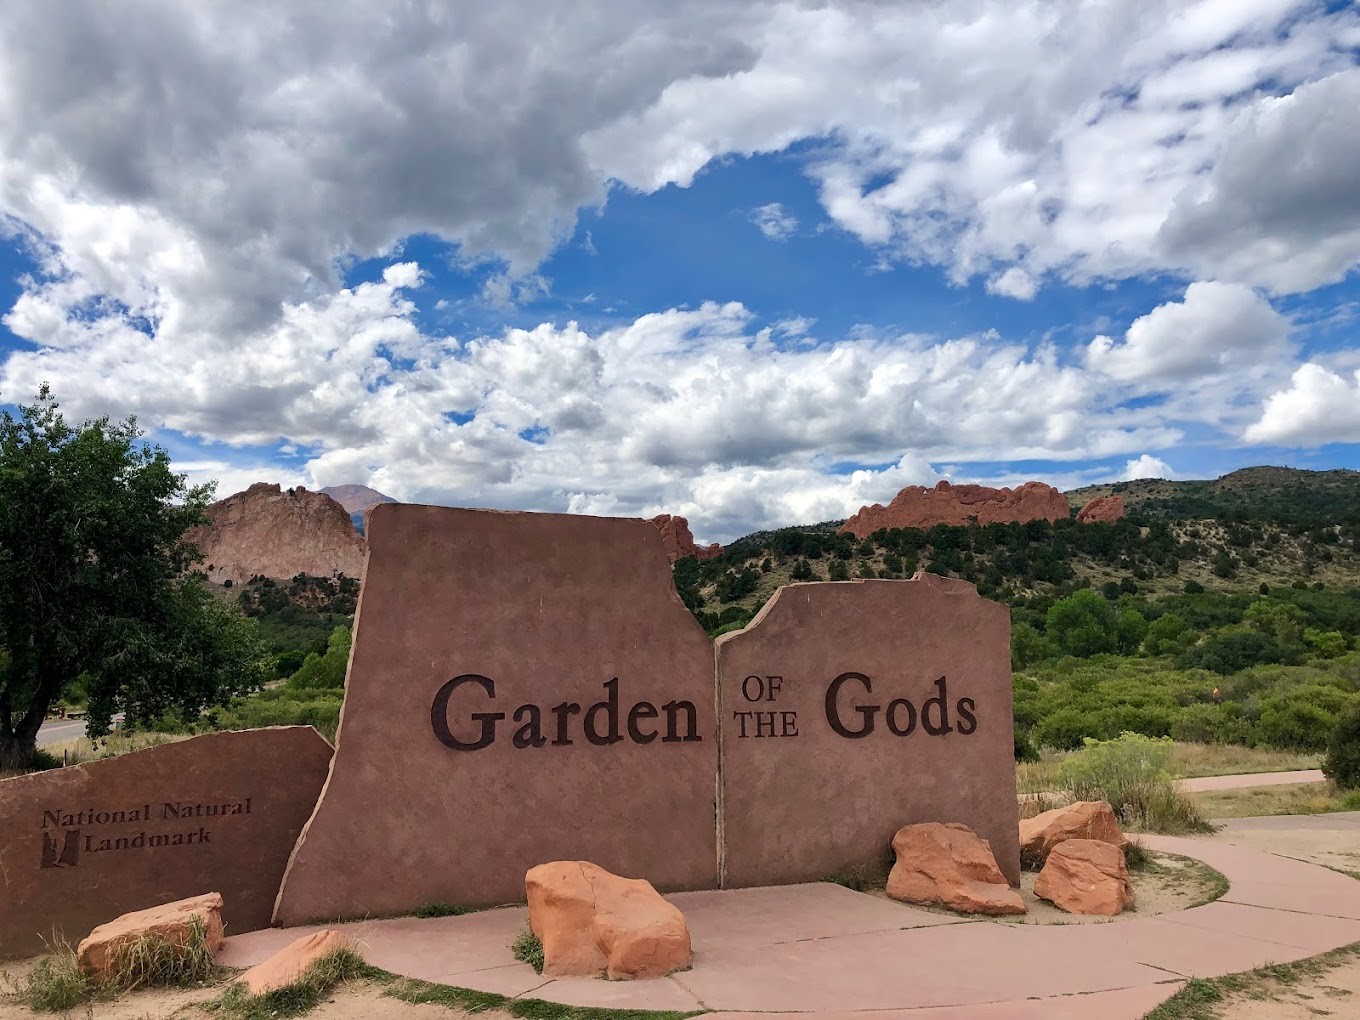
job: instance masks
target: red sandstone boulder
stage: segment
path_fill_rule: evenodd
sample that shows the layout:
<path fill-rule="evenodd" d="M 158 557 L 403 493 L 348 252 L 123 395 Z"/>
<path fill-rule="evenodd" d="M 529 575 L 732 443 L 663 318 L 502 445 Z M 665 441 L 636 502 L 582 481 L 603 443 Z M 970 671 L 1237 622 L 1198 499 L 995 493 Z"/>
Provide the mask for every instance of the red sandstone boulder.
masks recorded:
<path fill-rule="evenodd" d="M 1034 895 L 1052 902 L 1061 909 L 1075 914 L 1113 916 L 1133 905 L 1134 895 L 1123 852 L 1120 848 L 1109 843 L 1090 839 L 1070 839 L 1058 844 L 1052 850 L 1034 885 Z"/>
<path fill-rule="evenodd" d="M 997 865 L 989 844 L 966 826 L 958 823 L 921 823 L 902 827 L 891 841 L 897 858 L 888 879 L 886 891 L 889 896 L 904 902 L 944 907 L 962 912 L 995 915 L 1025 914 L 1026 909 L 1019 893 L 1011 888 Z"/>
<path fill-rule="evenodd" d="M 721 546 L 715 543 L 707 546 L 697 546 L 685 517 L 662 514 L 651 519 L 651 523 L 661 532 L 664 546 L 669 560 L 673 563 L 682 558 L 693 556 L 701 560 L 714 558 L 720 554 Z"/>
<path fill-rule="evenodd" d="M 1121 848 L 1125 841 L 1112 807 L 1105 801 L 1078 802 L 1042 813 L 1030 819 L 1021 819 L 1019 826 L 1022 859 L 1036 862 L 1045 860 L 1055 846 L 1072 839 L 1097 840 Z"/>
<path fill-rule="evenodd" d="M 1066 498 L 1058 489 L 1040 482 L 1027 482 L 1015 489 L 1005 488 L 996 489 L 978 485 L 954 485 L 942 480 L 933 488 L 910 486 L 902 489 L 886 507 L 880 504 L 865 506 L 842 525 L 839 531 L 863 538 L 880 529 L 903 528 L 927 529 L 937 524 L 959 525 L 1020 522 L 1038 519 L 1053 521 L 1070 518 L 1071 510 Z"/>
<path fill-rule="evenodd" d="M 264 961 L 246 971 L 239 979 L 244 982 L 250 995 L 258 996 L 295 983 L 316 963 L 337 951 L 353 948 L 349 938 L 336 930 L 322 930 L 299 938 Z"/>
<path fill-rule="evenodd" d="M 604 972 L 610 979 L 660 977 L 688 966 L 691 961 L 690 935 L 682 913 L 658 894 L 648 881 L 618 877 L 587 861 L 561 861 L 534 867 L 525 876 L 530 928 L 543 945 L 543 976 L 597 976 Z"/>
<path fill-rule="evenodd" d="M 77 957 L 81 969 L 97 979 L 107 978 L 113 969 L 119 951 L 140 938 L 158 935 L 177 947 L 189 944 L 196 918 L 204 929 L 208 948 L 213 952 L 222 944 L 224 936 L 221 914 L 223 900 L 221 894 L 213 892 L 126 914 L 96 928 L 78 944 Z"/>
<path fill-rule="evenodd" d="M 1122 519 L 1126 513 L 1123 497 L 1116 495 L 1101 497 L 1096 497 L 1082 507 L 1077 516 L 1077 521 L 1081 523 L 1112 522 Z"/>
<path fill-rule="evenodd" d="M 198 565 L 212 581 L 242 583 L 257 575 L 275 578 L 290 578 L 300 573 L 323 577 L 342 574 L 355 579 L 362 576 L 366 554 L 366 541 L 356 530 L 345 508 L 330 496 L 300 487 L 284 491 L 278 484 L 259 483 L 207 507 L 209 523 L 191 529 L 185 536 L 203 555 Z"/>

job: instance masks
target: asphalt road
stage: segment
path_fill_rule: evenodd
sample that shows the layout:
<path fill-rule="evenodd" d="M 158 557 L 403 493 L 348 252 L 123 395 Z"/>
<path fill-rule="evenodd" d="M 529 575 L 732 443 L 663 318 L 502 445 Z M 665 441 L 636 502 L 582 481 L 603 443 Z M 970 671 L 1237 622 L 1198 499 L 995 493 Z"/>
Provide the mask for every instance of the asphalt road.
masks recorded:
<path fill-rule="evenodd" d="M 69 720 L 67 721 L 51 721 L 43 724 L 37 735 L 37 746 L 41 748 L 68 741 L 77 739 L 85 735 L 86 725 L 85 720 Z"/>

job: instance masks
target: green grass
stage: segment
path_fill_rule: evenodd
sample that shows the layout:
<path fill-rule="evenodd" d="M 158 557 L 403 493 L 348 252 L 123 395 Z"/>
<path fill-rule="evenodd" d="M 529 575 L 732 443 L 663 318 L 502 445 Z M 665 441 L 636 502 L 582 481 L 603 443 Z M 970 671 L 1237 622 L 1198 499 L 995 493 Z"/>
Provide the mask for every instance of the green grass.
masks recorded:
<path fill-rule="evenodd" d="M 49 954 L 40 959 L 22 979 L 9 981 L 4 993 L 4 998 L 20 1003 L 35 1012 L 66 1012 L 96 997 L 100 990 L 80 968 L 74 951 L 68 944 L 61 942 L 52 947 Z"/>
<path fill-rule="evenodd" d="M 527 928 L 516 937 L 511 947 L 514 958 L 531 966 L 537 974 L 541 974 L 544 966 L 544 953 L 541 939 Z"/>
<path fill-rule="evenodd" d="M 490 1010 L 503 1010 L 522 1020 L 686 1020 L 706 1011 L 682 1012 L 614 1009 L 572 1006 L 536 999 L 510 999 L 501 995 L 450 986 L 439 985 L 412 979 L 396 979 L 384 994 L 412 1004 L 437 1004 L 471 1013 L 478 1013 Z"/>
<path fill-rule="evenodd" d="M 430 903 L 421 906 L 412 912 L 412 916 L 423 919 L 462 915 L 474 912 L 474 908 L 465 907 L 440 903 Z"/>
<path fill-rule="evenodd" d="M 1272 1000 L 1288 987 L 1312 978 L 1320 977 L 1339 966 L 1360 958 L 1360 943 L 1354 943 L 1319 955 L 1292 963 L 1268 965 L 1251 971 L 1209 979 L 1193 979 L 1173 996 L 1145 1015 L 1144 1020 L 1217 1020 L 1222 1016 L 1217 1007 L 1236 996 L 1259 1000 Z"/>
<path fill-rule="evenodd" d="M 243 983 L 232 984 L 221 996 L 203 1007 L 209 1011 L 234 1020 L 267 1020 L 301 1016 L 318 1006 L 335 987 L 349 980 L 366 979 L 384 982 L 392 980 L 388 974 L 366 964 L 355 951 L 343 947 L 318 960 L 294 983 L 258 996 L 250 996 Z"/>
<path fill-rule="evenodd" d="M 112 954 L 108 985 L 117 992 L 131 991 L 142 987 L 159 986 L 187 987 L 204 983 L 215 974 L 215 965 L 204 922 L 195 915 L 191 920 L 188 940 L 182 944 L 158 934 L 140 936 L 117 947 Z"/>

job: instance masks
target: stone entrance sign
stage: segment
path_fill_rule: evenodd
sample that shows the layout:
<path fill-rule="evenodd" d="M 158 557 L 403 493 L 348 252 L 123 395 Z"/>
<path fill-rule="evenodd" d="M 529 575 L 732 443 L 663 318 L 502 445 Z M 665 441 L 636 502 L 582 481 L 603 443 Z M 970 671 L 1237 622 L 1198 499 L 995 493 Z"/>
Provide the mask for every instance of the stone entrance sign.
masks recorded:
<path fill-rule="evenodd" d="M 101 761 L 0 781 L 0 959 L 40 953 L 55 934 L 74 944 L 97 926 L 122 914 L 209 892 L 220 892 L 224 898 L 223 919 L 229 932 L 238 933 L 268 926 L 276 892 L 292 847 L 324 784 L 332 747 L 312 727 L 282 727 L 202 736 Z"/>
<path fill-rule="evenodd" d="M 794 584 L 781 589 L 747 628 L 718 639 L 722 750 L 721 809 L 722 881 L 727 888 L 816 881 L 855 867 L 883 869 L 894 832 L 906 824 L 930 821 L 964 823 L 990 842 L 1000 868 L 1013 885 L 1019 882 L 1018 813 L 1015 786 L 1008 609 L 980 597 L 971 583 L 921 574 L 914 580 Z"/>
<path fill-rule="evenodd" d="M 717 876 L 715 812 L 717 764 L 713 654 L 709 640 L 676 595 L 660 533 L 647 521 L 387 504 L 373 508 L 368 524 L 370 544 L 334 764 L 320 801 L 293 854 L 274 913 L 278 924 L 406 912 L 432 902 L 472 906 L 523 901 L 525 871 L 548 860 L 583 859 L 666 890 L 715 887 Z"/>

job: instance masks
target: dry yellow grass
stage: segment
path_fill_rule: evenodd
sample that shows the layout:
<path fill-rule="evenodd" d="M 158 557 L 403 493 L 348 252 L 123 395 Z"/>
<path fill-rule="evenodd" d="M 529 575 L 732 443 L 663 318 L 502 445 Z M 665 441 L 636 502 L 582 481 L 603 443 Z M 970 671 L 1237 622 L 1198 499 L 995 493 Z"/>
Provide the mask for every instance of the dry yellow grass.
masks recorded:
<path fill-rule="evenodd" d="M 1203 814 L 1212 819 L 1252 817 L 1271 815 L 1301 815 L 1360 810 L 1360 791 L 1341 792 L 1330 783 L 1322 782 L 1206 792 L 1191 795 Z"/>

